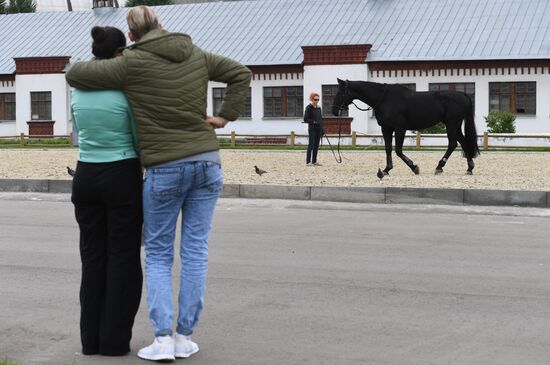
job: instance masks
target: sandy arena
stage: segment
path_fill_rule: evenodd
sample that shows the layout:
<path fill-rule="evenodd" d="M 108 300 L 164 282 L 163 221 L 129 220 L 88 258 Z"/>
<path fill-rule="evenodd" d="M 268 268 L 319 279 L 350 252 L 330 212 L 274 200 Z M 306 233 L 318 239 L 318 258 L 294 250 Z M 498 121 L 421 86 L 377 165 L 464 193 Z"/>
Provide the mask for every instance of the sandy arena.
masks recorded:
<path fill-rule="evenodd" d="M 550 191 L 550 152 L 484 152 L 477 158 L 473 176 L 465 176 L 467 166 L 459 151 L 452 155 L 442 175 L 434 175 L 434 170 L 444 151 L 426 152 L 405 151 L 407 155 L 420 167 L 421 175 L 415 176 L 398 157 L 394 155 L 394 168 L 387 177 L 380 181 L 376 176 L 377 169 L 385 167 L 385 155 L 383 151 L 343 151 L 344 162 L 338 165 L 329 150 L 320 152 L 319 161 L 323 166 L 305 167 L 305 151 L 252 151 L 222 150 L 222 155 L 225 183 L 321 186 L 357 186 L 376 187 L 380 186 L 430 188 L 465 188 L 517 190 Z M 69 179 L 65 166 L 75 167 L 78 154 L 77 149 L 49 150 L 18 150 L 6 149 L 0 151 L 0 178 L 51 179 Z M 254 171 L 254 164 L 269 172 L 259 177 Z"/>

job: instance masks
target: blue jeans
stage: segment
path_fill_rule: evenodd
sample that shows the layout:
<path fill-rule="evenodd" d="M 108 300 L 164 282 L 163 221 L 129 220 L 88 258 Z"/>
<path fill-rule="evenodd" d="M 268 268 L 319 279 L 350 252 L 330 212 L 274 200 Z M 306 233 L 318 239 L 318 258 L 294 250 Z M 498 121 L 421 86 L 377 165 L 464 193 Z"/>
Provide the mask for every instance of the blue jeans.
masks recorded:
<path fill-rule="evenodd" d="M 178 300 L 179 310 L 176 331 L 183 335 L 191 335 L 197 323 L 203 306 L 208 258 L 208 241 L 214 209 L 222 189 L 223 176 L 220 165 L 205 161 L 166 164 L 161 167 L 147 169 L 143 189 L 144 228 L 147 298 L 149 314 L 156 336 L 172 334 L 173 318 L 174 311 L 172 303 L 172 269 L 174 253 L 174 243 L 177 220 L 180 210 L 182 214 L 180 253 L 181 259 L 180 287 Z"/>

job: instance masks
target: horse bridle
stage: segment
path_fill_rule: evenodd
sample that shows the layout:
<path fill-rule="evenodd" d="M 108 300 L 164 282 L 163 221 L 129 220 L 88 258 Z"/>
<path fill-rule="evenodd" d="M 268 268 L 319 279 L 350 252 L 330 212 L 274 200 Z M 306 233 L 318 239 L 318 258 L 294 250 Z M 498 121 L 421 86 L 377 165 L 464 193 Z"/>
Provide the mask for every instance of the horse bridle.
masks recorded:
<path fill-rule="evenodd" d="M 368 111 L 374 109 L 371 107 L 366 108 L 368 109 L 364 109 L 359 107 L 355 104 L 353 95 L 349 92 L 348 80 L 346 80 L 345 83 L 345 90 L 342 103 L 341 104 L 339 108 L 339 115 L 340 115 L 347 105 L 345 105 L 345 97 L 348 96 L 351 98 L 351 104 L 353 104 L 358 110 L 363 111 Z M 384 84 L 384 89 L 382 95 L 380 99 L 377 103 L 377 105 L 382 101 L 385 95 L 387 88 L 387 84 Z"/>
<path fill-rule="evenodd" d="M 343 96 L 342 101 L 339 107 L 339 111 L 338 116 L 340 116 L 342 112 L 347 106 L 345 100 L 348 95 L 351 99 L 351 103 L 358 109 L 362 111 L 368 111 L 374 109 L 371 107 L 364 109 L 359 107 L 354 103 L 353 99 L 354 99 L 353 95 L 349 92 L 348 81 L 347 79 L 345 82 L 345 91 Z M 340 149 L 341 127 L 341 120 L 339 124 L 338 141 L 338 154 L 339 158 L 337 158 L 331 143 L 327 136 L 323 133 L 326 138 L 330 148 L 337 163 L 342 163 L 342 157 L 340 153 Z M 387 84 L 385 84 L 383 93 L 379 101 L 382 101 L 384 97 L 386 92 Z"/>

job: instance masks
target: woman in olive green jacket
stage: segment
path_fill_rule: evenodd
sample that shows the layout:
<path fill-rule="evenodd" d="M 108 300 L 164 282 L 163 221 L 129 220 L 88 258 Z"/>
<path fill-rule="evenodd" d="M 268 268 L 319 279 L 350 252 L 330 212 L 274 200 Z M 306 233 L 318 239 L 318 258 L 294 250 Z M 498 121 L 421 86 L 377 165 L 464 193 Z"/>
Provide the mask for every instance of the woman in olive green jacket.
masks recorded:
<path fill-rule="evenodd" d="M 188 35 L 163 31 L 155 14 L 149 7 L 140 6 L 131 9 L 128 15 L 129 36 L 135 43 L 124 51 L 122 57 L 101 61 L 76 63 L 65 75 L 70 85 L 82 89 L 119 89 L 125 92 L 133 110 L 138 130 L 141 162 L 147 168 L 143 191 L 144 228 L 146 263 L 147 298 L 150 318 L 156 336 L 153 344 L 139 351 L 138 356 L 150 360 L 169 360 L 178 357 L 188 357 L 198 351 L 198 345 L 189 339 L 202 311 L 208 256 L 208 240 L 213 212 L 222 187 L 219 147 L 214 129 L 224 127 L 228 121 L 235 120 L 243 109 L 252 74 L 246 67 L 231 59 L 209 53 L 194 45 Z M 179 295 L 179 308 L 175 335 L 173 337 L 172 278 L 173 248 L 177 218 L 182 210 L 181 255 L 182 265 Z M 206 117 L 208 80 L 226 83 L 227 89 L 218 117 Z"/>

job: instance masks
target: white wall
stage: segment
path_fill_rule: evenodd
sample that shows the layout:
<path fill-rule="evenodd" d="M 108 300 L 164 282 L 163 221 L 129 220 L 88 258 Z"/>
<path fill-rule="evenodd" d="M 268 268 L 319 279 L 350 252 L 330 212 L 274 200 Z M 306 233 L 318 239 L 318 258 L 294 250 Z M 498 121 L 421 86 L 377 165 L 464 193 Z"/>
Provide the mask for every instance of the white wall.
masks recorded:
<path fill-rule="evenodd" d="M 14 93 L 15 91 L 15 82 L 9 81 L 0 81 L 0 93 Z"/>
<path fill-rule="evenodd" d="M 283 80 L 280 74 L 263 75 L 256 75 L 251 83 L 251 96 L 252 100 L 251 111 L 251 118 L 243 118 L 229 124 L 223 129 L 217 130 L 218 134 L 229 134 L 232 130 L 239 134 L 289 134 L 291 130 L 299 134 L 307 134 L 307 126 L 301 117 L 295 118 L 265 118 L 263 114 L 263 87 L 293 86 L 303 86 L 304 110 L 309 102 L 307 98 L 310 92 L 316 92 L 320 94 L 322 99 L 321 85 L 337 84 L 337 78 L 347 79 L 365 79 L 367 75 L 367 65 L 340 65 L 338 66 L 305 66 L 303 75 L 294 73 L 292 79 L 283 73 Z M 353 117 L 352 130 L 367 132 L 367 116 L 362 112 L 350 108 L 350 117 Z M 208 114 L 212 115 L 212 88 L 225 87 L 225 84 L 210 82 L 208 88 Z M 365 104 L 358 102 L 360 106 Z"/>
<path fill-rule="evenodd" d="M 320 106 L 322 104 L 322 85 L 336 85 L 338 78 L 345 80 L 367 80 L 368 70 L 366 64 L 360 65 L 326 65 L 304 66 L 304 108 L 309 102 L 306 97 L 311 92 L 318 92 L 321 96 Z M 349 106 L 349 117 L 353 118 L 351 125 L 351 130 L 366 133 L 368 129 L 368 114 L 359 110 L 352 105 Z M 357 100 L 355 103 L 362 108 L 368 107 L 363 103 Z M 303 130 L 307 135 L 307 125 Z"/>
<path fill-rule="evenodd" d="M 289 75 L 271 74 L 271 81 L 268 75 L 256 75 L 251 85 L 252 105 L 252 117 L 240 119 L 217 131 L 220 134 L 229 134 L 232 130 L 239 134 L 289 134 L 292 130 L 299 134 L 307 134 L 307 126 L 301 123 L 303 118 L 274 119 L 263 117 L 263 88 L 271 86 L 304 86 L 304 109 L 308 102 L 307 95 L 314 90 L 321 94 L 321 85 L 326 84 L 337 84 L 336 78 L 392 83 L 416 83 L 417 91 L 427 91 L 429 83 L 454 82 L 475 82 L 476 86 L 475 114 L 478 133 L 483 133 L 486 129 L 484 118 L 488 113 L 489 101 L 489 82 L 537 81 L 537 116 L 518 116 L 516 120 L 517 133 L 550 133 L 550 75 L 546 67 L 543 74 L 540 67 L 536 75 L 533 68 L 528 75 L 526 68 L 523 75 L 504 74 L 495 75 L 495 70 L 491 71 L 492 75 L 486 70 L 484 75 L 472 75 L 454 70 L 452 77 L 447 70 L 447 76 L 439 76 L 425 73 L 407 76 L 398 76 L 393 72 L 383 77 L 381 71 L 378 77 L 374 71 L 372 77 L 366 65 L 333 65 L 328 66 L 305 66 L 303 75 L 294 73 L 291 79 Z M 15 86 L 0 83 L 0 92 L 16 92 L 16 113 L 17 123 L 0 123 L 0 136 L 16 135 L 22 132 L 28 135 L 28 127 L 27 123 L 30 119 L 30 91 L 52 91 L 52 120 L 55 120 L 54 135 L 67 135 L 71 130 L 69 107 L 69 89 L 63 74 L 45 74 L 43 75 L 17 75 Z M 360 133 L 380 133 L 380 129 L 371 112 L 358 111 L 352 104 L 349 113 L 353 120 L 351 129 Z M 208 114 L 212 115 L 212 87 L 225 87 L 224 84 L 211 82 L 208 88 Z M 365 107 L 364 103 L 358 102 L 359 107 Z"/>
<path fill-rule="evenodd" d="M 415 77 L 411 71 L 410 76 L 400 77 L 400 71 L 396 77 L 393 71 L 389 77 L 387 70 L 385 78 L 380 71 L 378 77 L 374 71 L 370 81 L 385 83 L 416 83 L 416 91 L 428 91 L 430 83 L 456 83 L 475 82 L 475 118 L 477 130 L 479 134 L 483 133 L 487 128 L 484 117 L 489 114 L 489 82 L 509 82 L 536 81 L 537 87 L 536 116 L 527 116 L 517 115 L 516 122 L 516 133 L 550 133 L 550 75 L 547 67 L 542 74 L 539 67 L 536 75 L 533 67 L 529 75 L 525 67 L 523 75 L 518 68 L 518 76 L 512 68 L 510 75 L 506 68 L 504 76 L 499 69 L 499 74 L 495 76 L 496 70 L 492 68 L 490 76 L 487 68 L 484 76 L 480 70 L 476 77 L 475 72 L 470 76 L 467 70 L 465 75 L 463 70 L 453 70 L 453 76 L 449 75 L 451 70 L 447 70 L 447 76 L 443 76 L 443 71 L 439 77 L 437 71 L 433 77 L 430 71 L 426 77 L 424 72 L 420 77 L 418 70 Z M 379 133 L 380 129 L 372 116 L 369 125 L 369 133 Z"/>
<path fill-rule="evenodd" d="M 16 80 L 15 84 L 16 92 L 16 120 L 17 118 L 16 131 L 17 134 L 22 133 L 28 134 L 29 130 L 27 122 L 31 120 L 31 103 L 30 92 L 51 92 L 52 114 L 52 120 L 55 121 L 54 128 L 54 135 L 67 135 L 70 131 L 68 128 L 68 86 L 65 80 L 65 74 L 40 74 L 38 75 L 16 75 Z"/>
<path fill-rule="evenodd" d="M 270 87 L 293 86 L 303 86 L 302 75 L 294 73 L 292 78 L 287 78 L 281 79 L 280 74 L 271 74 L 271 81 L 267 74 L 264 81 L 263 75 L 256 75 L 251 83 L 251 118 L 243 118 L 227 124 L 225 128 L 216 130 L 218 134 L 228 134 L 234 131 L 238 134 L 288 134 L 293 130 L 300 134 L 303 129 L 307 134 L 307 128 L 304 129 L 305 124 L 300 123 L 304 120 L 300 117 L 278 118 L 265 118 L 263 110 L 263 87 Z M 212 88 L 222 87 L 226 87 L 225 84 L 210 82 L 208 88 L 208 106 L 207 113 L 212 116 Z"/>
<path fill-rule="evenodd" d="M 4 121 L 0 122 L 0 137 L 13 137 L 17 135 L 16 130 L 16 122 L 10 121 Z"/>

